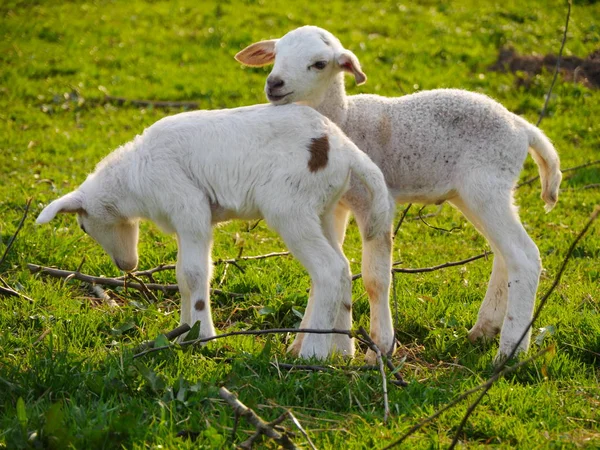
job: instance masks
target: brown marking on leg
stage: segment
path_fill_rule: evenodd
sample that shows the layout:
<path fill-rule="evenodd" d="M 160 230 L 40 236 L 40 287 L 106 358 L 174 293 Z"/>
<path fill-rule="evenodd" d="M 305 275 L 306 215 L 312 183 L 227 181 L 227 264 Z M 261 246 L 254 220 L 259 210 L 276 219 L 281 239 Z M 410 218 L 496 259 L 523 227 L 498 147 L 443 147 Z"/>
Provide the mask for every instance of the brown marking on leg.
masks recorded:
<path fill-rule="evenodd" d="M 349 312 L 353 311 L 352 310 L 352 303 L 348 303 L 344 302 L 342 303 L 345 309 Z"/>
<path fill-rule="evenodd" d="M 372 301 L 378 298 L 378 297 L 381 293 L 383 289 L 383 286 L 376 280 L 364 280 L 364 285 L 368 295 L 370 301 Z"/>
<path fill-rule="evenodd" d="M 328 162 L 329 142 L 327 134 L 317 138 L 312 138 L 308 149 L 311 155 L 308 163 L 308 167 L 311 172 L 315 172 L 325 167 Z"/>
<path fill-rule="evenodd" d="M 196 301 L 194 306 L 197 311 L 201 311 L 204 310 L 206 305 L 204 300 L 201 299 Z"/>

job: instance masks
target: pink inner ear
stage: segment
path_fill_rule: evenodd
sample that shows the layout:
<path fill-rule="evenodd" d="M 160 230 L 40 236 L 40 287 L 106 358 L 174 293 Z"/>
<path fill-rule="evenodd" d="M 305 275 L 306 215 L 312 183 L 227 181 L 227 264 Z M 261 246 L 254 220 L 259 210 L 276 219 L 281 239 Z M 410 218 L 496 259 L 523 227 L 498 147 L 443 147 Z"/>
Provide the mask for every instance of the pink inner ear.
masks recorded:
<path fill-rule="evenodd" d="M 348 70 L 349 71 L 353 72 L 354 70 L 353 66 L 351 62 L 347 62 L 343 64 L 342 63 L 342 67 Z"/>

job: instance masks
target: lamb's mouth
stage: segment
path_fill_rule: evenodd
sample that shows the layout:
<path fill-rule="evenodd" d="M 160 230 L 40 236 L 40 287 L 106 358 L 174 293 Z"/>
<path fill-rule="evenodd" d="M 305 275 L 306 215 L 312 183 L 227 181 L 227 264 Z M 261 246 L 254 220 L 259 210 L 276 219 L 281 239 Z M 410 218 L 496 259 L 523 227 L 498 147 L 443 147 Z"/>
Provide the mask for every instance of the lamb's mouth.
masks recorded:
<path fill-rule="evenodd" d="M 275 95 L 271 93 L 267 93 L 267 97 L 270 102 L 279 102 L 285 98 L 293 93 L 293 91 L 282 95 Z"/>

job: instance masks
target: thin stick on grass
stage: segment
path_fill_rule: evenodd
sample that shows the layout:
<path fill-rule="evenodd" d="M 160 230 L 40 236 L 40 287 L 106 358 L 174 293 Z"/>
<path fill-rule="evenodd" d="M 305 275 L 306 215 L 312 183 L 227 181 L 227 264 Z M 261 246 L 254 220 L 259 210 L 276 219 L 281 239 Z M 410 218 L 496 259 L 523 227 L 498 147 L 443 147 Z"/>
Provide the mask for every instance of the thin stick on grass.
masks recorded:
<path fill-rule="evenodd" d="M 451 262 L 447 262 L 443 264 L 438 265 L 429 267 L 417 268 L 392 268 L 392 273 L 426 273 L 435 271 L 450 267 L 458 266 L 466 264 L 477 260 L 483 258 L 485 258 L 489 255 L 493 254 L 493 252 L 485 250 L 484 253 L 477 255 L 471 257 L 463 260 Z M 362 277 L 362 273 L 359 273 L 352 276 L 352 281 Z M 394 265 L 401 264 L 401 262 L 400 261 L 392 263 Z"/>
<path fill-rule="evenodd" d="M 95 297 L 99 299 L 104 301 L 111 309 L 119 307 L 118 303 L 100 286 L 96 284 L 90 284 L 90 290 Z"/>
<path fill-rule="evenodd" d="M 224 387 L 219 388 L 219 396 L 228 403 L 233 409 L 236 415 L 244 418 L 256 428 L 256 432 L 249 438 L 240 444 L 238 448 L 250 449 L 256 440 L 264 435 L 272 439 L 286 449 L 296 449 L 297 447 L 290 438 L 288 431 L 278 425 L 289 416 L 286 412 L 273 421 L 269 423 L 265 421 L 250 408 L 243 404 L 234 394 Z"/>
<path fill-rule="evenodd" d="M 430 224 L 426 221 L 424 216 L 420 213 L 429 205 L 424 205 L 419 209 L 418 213 L 418 217 L 421 221 L 423 223 L 428 227 L 436 230 L 448 233 L 450 233 L 461 228 L 461 226 L 457 226 L 450 228 L 452 229 L 447 229 L 439 227 L 434 226 Z"/>
<path fill-rule="evenodd" d="M 106 95 L 104 99 L 105 103 L 110 103 L 122 106 L 127 105 L 146 107 L 150 106 L 157 108 L 183 108 L 197 109 L 199 106 L 198 102 L 188 101 L 158 101 L 154 100 L 132 99 L 121 97 Z"/>
<path fill-rule="evenodd" d="M 180 342 L 180 346 L 186 346 L 206 343 L 215 340 L 236 336 L 250 335 L 255 336 L 273 334 L 295 333 L 320 334 L 342 334 L 351 337 L 355 337 L 355 333 L 349 330 L 329 329 L 276 328 L 278 329 L 253 330 L 236 331 L 213 336 Z M 173 347 L 173 345 L 165 345 L 167 346 L 155 347 L 134 355 L 133 359 L 140 357 L 153 352 L 165 350 Z"/>
<path fill-rule="evenodd" d="M 185 323 L 165 333 L 164 334 L 170 342 L 171 341 L 186 333 L 192 329 L 187 323 Z M 136 348 L 135 352 L 138 353 L 148 349 L 149 348 L 153 348 L 155 345 L 155 340 L 151 340 L 142 343 Z"/>
<path fill-rule="evenodd" d="M 600 160 L 594 160 L 596 161 L 591 161 L 580 165 L 568 168 L 562 169 L 560 172 L 565 173 L 578 170 L 582 168 L 584 168 L 600 164 Z M 522 182 L 518 184 L 514 189 L 518 189 L 523 186 L 528 185 L 534 182 L 539 179 L 539 175 L 537 175 Z"/>
<path fill-rule="evenodd" d="M 358 331 L 359 336 L 361 341 L 367 344 L 372 351 L 376 353 L 376 359 L 381 377 L 382 381 L 382 387 L 384 406 L 384 415 L 383 420 L 384 424 L 387 424 L 390 412 L 388 397 L 387 384 L 387 379 L 385 371 L 384 366 L 383 360 L 381 352 L 379 348 L 371 338 L 364 328 L 360 327 Z"/>
<path fill-rule="evenodd" d="M 549 101 L 551 94 L 557 78 L 562 60 L 562 56 L 567 37 L 568 28 L 570 19 L 571 9 L 571 0 L 568 0 L 568 8 L 567 12 L 562 40 L 558 55 L 555 69 L 552 81 L 548 91 L 546 95 L 545 102 L 539 116 L 536 126 L 539 126 L 545 114 Z"/>
<path fill-rule="evenodd" d="M 405 209 L 404 209 L 400 219 L 394 231 L 393 236 L 395 238 L 399 230 L 405 219 L 408 212 L 412 206 L 412 203 L 409 203 Z"/>
<path fill-rule="evenodd" d="M 227 259 L 218 259 L 213 262 L 214 265 L 229 264 L 235 264 L 243 273 L 243 269 L 237 263 L 241 261 L 257 260 L 290 255 L 290 253 L 286 251 L 287 252 L 274 252 L 266 254 Z M 162 264 L 154 268 L 142 271 L 131 272 L 138 277 L 143 276 L 149 277 L 158 272 L 174 270 L 176 269 L 176 265 L 172 264 L 168 264 L 162 265 Z M 124 276 L 120 277 L 116 277 L 123 280 Z"/>
<path fill-rule="evenodd" d="M 23 226 L 28 214 L 32 198 L 27 198 L 25 205 L 25 209 L 16 230 L 9 240 L 2 256 L 0 259 L 0 267 L 5 262 L 6 258 L 16 239 Z"/>
<path fill-rule="evenodd" d="M 139 283 L 131 283 L 124 279 L 94 276 L 67 270 L 65 270 L 28 263 L 27 267 L 33 274 L 37 273 L 46 274 L 53 277 L 61 278 L 65 278 L 69 277 L 87 283 L 113 287 L 126 287 L 138 290 L 144 289 Z M 159 291 L 165 294 L 176 292 L 179 290 L 178 285 L 174 284 L 167 284 L 145 283 L 146 289 L 151 290 Z M 247 295 L 236 293 L 228 292 L 217 289 L 211 289 L 211 293 L 229 296 L 235 298 L 244 297 Z"/>

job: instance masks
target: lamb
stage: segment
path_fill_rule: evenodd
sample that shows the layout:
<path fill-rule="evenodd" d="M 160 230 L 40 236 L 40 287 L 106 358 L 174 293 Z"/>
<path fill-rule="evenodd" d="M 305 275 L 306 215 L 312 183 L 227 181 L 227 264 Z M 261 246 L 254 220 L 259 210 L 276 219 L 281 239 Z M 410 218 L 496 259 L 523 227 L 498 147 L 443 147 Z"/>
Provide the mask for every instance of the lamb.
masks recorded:
<path fill-rule="evenodd" d="M 540 255 L 537 247 L 520 223 L 512 192 L 528 151 L 539 167 L 543 197 L 547 212 L 555 205 L 562 176 L 556 151 L 544 133 L 487 96 L 456 89 L 438 89 L 395 98 L 367 95 L 345 96 L 344 72 L 351 73 L 358 84 L 365 83 L 366 77 L 356 56 L 344 47 L 334 35 L 318 27 L 306 26 L 291 31 L 280 39 L 263 41 L 250 45 L 235 56 L 238 61 L 250 67 L 275 63 L 266 81 L 265 93 L 274 106 L 299 102 L 313 107 L 335 122 L 382 170 L 390 191 L 398 203 L 440 204 L 447 201 L 460 210 L 488 241 L 495 254 L 491 278 L 475 324 L 469 332 L 469 339 L 490 338 L 501 332 L 497 361 L 511 354 L 532 316 L 541 268 Z M 359 224 L 364 220 L 364 189 L 351 180 L 351 187 L 335 210 L 338 241 L 343 241 L 349 210 L 354 213 Z M 364 245 L 362 258 L 372 265 L 376 260 L 374 243 Z M 372 303 L 377 291 L 377 279 L 364 279 Z M 530 330 L 516 350 L 527 351 L 530 339 Z"/>
<path fill-rule="evenodd" d="M 333 213 L 335 206 L 348 187 L 351 174 L 360 179 L 369 193 L 367 240 L 389 235 L 393 219 L 394 202 L 387 190 L 382 173 L 373 162 L 350 141 L 336 125 L 310 107 L 295 105 L 276 107 L 267 104 L 227 110 L 186 112 L 161 119 L 138 136 L 103 159 L 79 188 L 52 202 L 38 215 L 37 224 L 47 223 L 59 213 L 76 213 L 80 228 L 98 242 L 121 270 L 132 271 L 138 264 L 137 244 L 140 218 L 150 219 L 166 232 L 176 234 L 178 245 L 176 276 L 180 288 L 182 305 L 180 322 L 191 324 L 201 320 L 200 337 L 215 336 L 209 299 L 211 268 L 212 225 L 232 218 L 251 219 L 262 218 L 279 233 L 289 249 L 309 272 L 313 287 L 301 328 L 350 330 L 351 326 L 338 311 L 351 311 L 351 283 L 349 265 L 335 237 Z M 347 335 L 315 334 L 299 334 L 290 348 L 294 355 L 323 359 L 336 351 L 351 357 L 354 353 L 354 342 Z M 391 268 L 391 253 L 387 259 Z"/>

